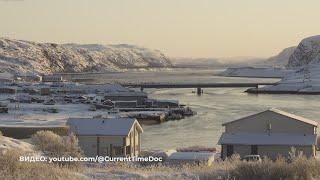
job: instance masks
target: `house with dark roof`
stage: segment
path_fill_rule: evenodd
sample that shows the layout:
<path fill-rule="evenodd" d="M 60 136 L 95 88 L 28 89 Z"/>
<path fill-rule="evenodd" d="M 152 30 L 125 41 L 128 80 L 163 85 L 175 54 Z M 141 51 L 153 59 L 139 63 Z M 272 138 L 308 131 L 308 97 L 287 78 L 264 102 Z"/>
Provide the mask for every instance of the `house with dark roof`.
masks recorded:
<path fill-rule="evenodd" d="M 110 118 L 106 119 L 86 118 L 71 118 L 66 122 L 69 127 L 69 133 L 75 134 L 78 138 L 80 146 L 86 156 L 103 156 L 118 157 L 129 156 L 131 157 L 139 155 L 141 150 L 141 134 L 143 130 L 139 123 L 136 119 L 128 118 Z"/>
<path fill-rule="evenodd" d="M 242 157 L 248 155 L 259 155 L 262 157 L 267 157 L 275 160 L 278 156 L 287 157 L 292 148 L 295 148 L 296 152 L 300 152 L 307 157 L 312 157 L 316 156 L 316 149 L 317 129 L 318 123 L 312 120 L 305 118 L 276 109 L 270 109 L 265 111 L 229 122 L 223 124 L 225 131 L 221 136 L 218 143 L 221 145 L 221 157 L 224 159 L 234 154 L 238 154 Z"/>

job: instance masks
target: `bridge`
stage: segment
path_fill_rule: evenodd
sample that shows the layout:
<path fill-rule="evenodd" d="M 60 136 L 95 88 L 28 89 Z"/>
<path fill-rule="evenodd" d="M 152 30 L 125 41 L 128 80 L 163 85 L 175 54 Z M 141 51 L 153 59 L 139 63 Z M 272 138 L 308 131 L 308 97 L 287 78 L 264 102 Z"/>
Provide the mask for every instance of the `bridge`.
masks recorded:
<path fill-rule="evenodd" d="M 271 85 L 275 85 L 278 83 L 180 83 L 182 84 L 174 83 L 144 83 L 138 84 L 131 83 L 127 84 L 121 84 L 122 86 L 134 88 L 140 88 L 142 92 L 145 88 L 157 88 L 155 89 L 164 88 L 196 88 L 197 90 L 197 94 L 200 95 L 203 93 L 202 87 L 203 88 L 231 88 L 246 87 L 250 87 L 259 88 L 259 86 Z"/>

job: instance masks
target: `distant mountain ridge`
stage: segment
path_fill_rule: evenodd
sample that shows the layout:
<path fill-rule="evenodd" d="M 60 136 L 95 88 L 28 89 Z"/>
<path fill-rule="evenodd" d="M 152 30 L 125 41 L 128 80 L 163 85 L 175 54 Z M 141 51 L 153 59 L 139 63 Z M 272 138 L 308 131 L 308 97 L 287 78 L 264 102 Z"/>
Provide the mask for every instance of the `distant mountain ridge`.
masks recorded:
<path fill-rule="evenodd" d="M 27 72 L 34 71 L 40 73 L 69 72 L 112 71 L 120 71 L 129 68 L 150 68 L 171 67 L 172 65 L 171 60 L 158 50 L 152 50 L 132 45 L 123 44 L 115 45 L 85 44 L 67 44 L 45 43 L 40 43 L 29 41 L 0 38 L 0 70 L 12 73 Z"/>

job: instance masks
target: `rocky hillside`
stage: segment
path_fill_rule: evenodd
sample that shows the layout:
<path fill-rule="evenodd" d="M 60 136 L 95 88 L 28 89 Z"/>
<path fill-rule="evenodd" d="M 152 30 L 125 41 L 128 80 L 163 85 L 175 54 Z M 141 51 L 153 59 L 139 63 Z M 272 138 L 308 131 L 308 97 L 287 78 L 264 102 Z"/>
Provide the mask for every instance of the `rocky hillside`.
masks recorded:
<path fill-rule="evenodd" d="M 90 44 L 86 45 L 76 44 L 66 44 L 44 43 L 40 43 L 28 41 L 8 39 L 6 38 L 0 38 L 0 70 L 12 73 L 33 71 L 41 73 L 63 72 L 104 71 L 117 71 L 130 68 L 163 67 L 171 67 L 172 65 L 169 59 L 164 54 L 157 50 L 152 50 L 131 45 L 106 45 Z"/>
<path fill-rule="evenodd" d="M 316 36 L 314 36 L 306 38 L 301 41 L 296 49 L 292 55 L 290 56 L 289 61 L 287 65 L 288 68 L 295 68 L 310 64 L 311 63 L 320 63 L 320 35 Z"/>

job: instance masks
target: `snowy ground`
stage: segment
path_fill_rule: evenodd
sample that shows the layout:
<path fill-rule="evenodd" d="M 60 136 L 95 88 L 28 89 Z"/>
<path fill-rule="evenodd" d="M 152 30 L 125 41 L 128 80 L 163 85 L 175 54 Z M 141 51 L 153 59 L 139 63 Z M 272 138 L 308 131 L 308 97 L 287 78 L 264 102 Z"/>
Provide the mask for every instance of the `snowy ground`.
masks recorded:
<path fill-rule="evenodd" d="M 61 125 L 65 123 L 67 118 L 72 117 L 92 117 L 101 114 L 107 114 L 107 112 L 99 111 L 88 111 L 89 105 L 81 104 L 69 104 L 61 105 L 63 104 L 51 105 L 44 105 L 40 103 L 30 103 L 32 104 L 24 103 L 19 103 L 20 108 L 15 108 L 16 104 L 10 102 L 9 106 L 9 113 L 5 114 L 0 114 L 0 125 L 15 125 L 20 126 L 18 125 L 29 126 L 39 126 L 43 125 L 45 126 L 49 125 L 52 126 L 57 125 Z M 58 109 L 59 113 L 51 113 L 43 111 L 44 108 L 54 108 Z"/>

